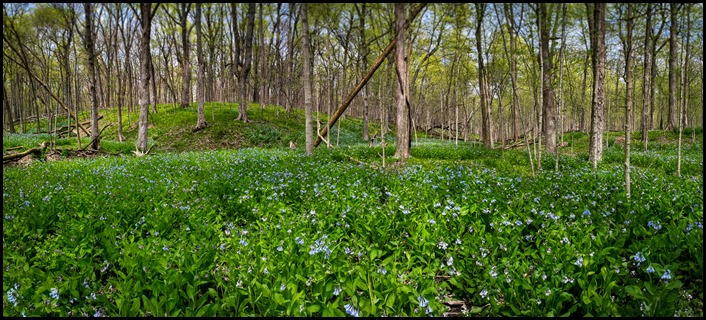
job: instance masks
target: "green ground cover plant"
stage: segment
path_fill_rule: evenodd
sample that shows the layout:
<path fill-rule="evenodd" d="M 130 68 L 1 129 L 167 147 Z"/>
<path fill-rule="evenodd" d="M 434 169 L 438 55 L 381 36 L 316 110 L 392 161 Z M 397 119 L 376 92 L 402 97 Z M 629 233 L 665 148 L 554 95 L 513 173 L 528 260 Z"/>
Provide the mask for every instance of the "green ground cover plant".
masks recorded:
<path fill-rule="evenodd" d="M 381 168 L 380 147 L 356 144 L 336 149 L 317 148 L 315 158 L 304 157 L 303 151 L 282 148 L 173 153 L 162 153 L 142 158 L 124 157 L 32 162 L 27 168 L 3 167 L 3 316 L 230 316 L 442 316 L 447 310 L 447 299 L 465 301 L 465 315 L 703 316 L 703 160 L 701 143 L 685 147 L 681 179 L 673 175 L 675 149 L 652 149 L 646 153 L 633 152 L 633 198 L 627 199 L 622 186 L 621 147 L 611 145 L 597 171 L 582 156 L 560 156 L 560 172 L 553 172 L 553 157 L 543 157 L 543 170 L 534 177 L 529 174 L 527 155 L 520 150 L 486 150 L 474 144 L 441 143 L 419 139 L 407 164 Z M 263 129 L 259 137 L 267 141 L 273 133 Z M 395 152 L 388 144 L 387 156 Z"/>

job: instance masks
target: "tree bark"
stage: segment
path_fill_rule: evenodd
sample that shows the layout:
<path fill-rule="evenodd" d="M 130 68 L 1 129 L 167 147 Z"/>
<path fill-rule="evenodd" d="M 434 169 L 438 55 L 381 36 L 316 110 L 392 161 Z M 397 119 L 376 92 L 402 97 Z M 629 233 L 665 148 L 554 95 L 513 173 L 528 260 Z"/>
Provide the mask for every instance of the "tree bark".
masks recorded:
<path fill-rule="evenodd" d="M 626 105 L 625 110 L 625 123 L 624 127 L 625 133 L 625 152 L 624 175 L 626 195 L 630 199 L 630 189 L 631 185 L 630 176 L 630 153 L 631 131 L 630 125 L 631 123 L 633 99 L 632 61 L 632 44 L 633 22 L 633 12 L 632 3 L 627 3 L 626 32 L 626 38 L 624 43 L 625 65 L 625 72 L 626 92 L 625 101 Z"/>
<path fill-rule="evenodd" d="M 410 116 L 407 101 L 408 92 L 406 91 L 407 75 L 405 48 L 405 41 L 406 37 L 405 26 L 405 16 L 406 12 L 404 4 L 395 3 L 395 24 L 397 33 L 395 40 L 395 64 L 398 83 L 396 91 L 397 119 L 397 135 L 395 157 L 404 160 L 410 156 L 410 151 L 409 144 L 410 140 L 409 129 L 409 118 Z"/>
<path fill-rule="evenodd" d="M 555 96 L 552 82 L 553 70 L 553 54 L 549 49 L 550 27 L 549 23 L 550 19 L 549 14 L 546 7 L 547 3 L 538 3 L 539 21 L 541 21 L 539 28 L 539 35 L 541 48 L 543 76 L 542 74 L 543 116 L 543 125 L 547 153 L 556 153 L 556 117 Z"/>
<path fill-rule="evenodd" d="M 85 21 L 85 31 L 84 35 L 85 45 L 87 52 L 87 61 L 89 77 L 88 83 L 91 115 L 91 143 L 89 147 L 94 150 L 99 150 L 98 127 L 98 99 L 95 85 L 96 81 L 96 68 L 95 46 L 93 38 L 94 29 L 93 20 L 93 6 L 89 3 L 84 3 Z"/>
<path fill-rule="evenodd" d="M 509 24 L 508 31 L 510 46 L 510 54 L 508 58 L 510 62 L 510 67 L 513 96 L 513 134 L 513 141 L 518 140 L 518 125 L 519 103 L 519 99 L 517 77 L 517 64 L 515 56 L 516 46 L 514 31 L 515 27 L 511 4 L 505 3 L 504 8 L 506 18 Z"/>
<path fill-rule="evenodd" d="M 321 142 L 321 136 L 326 135 L 330 129 L 342 115 L 355 97 L 366 84 L 385 59 L 392 51 L 396 43 L 396 33 L 395 38 L 390 42 L 383 52 L 368 70 L 364 78 L 359 81 L 353 90 L 346 98 L 336 111 L 330 118 L 328 123 L 317 135 L 316 141 L 314 143 L 314 147 L 317 147 Z M 409 26 L 417 15 L 426 4 L 427 3 L 422 3 L 415 8 L 412 12 L 409 19 L 405 23 L 405 27 Z M 386 126 L 387 117 L 385 119 L 384 126 Z M 391 63 L 392 59 L 387 61 Z M 391 64 L 390 69 L 393 67 Z"/>
<path fill-rule="evenodd" d="M 677 126 L 677 122 L 676 118 L 677 114 L 676 107 L 677 109 L 677 65 L 676 61 L 677 57 L 677 35 L 678 31 L 677 26 L 677 7 L 679 4 L 674 2 L 670 2 L 670 39 L 669 62 L 669 102 L 667 130 L 671 130 Z"/>
<path fill-rule="evenodd" d="M 308 16 L 308 4 L 303 2 L 300 6 L 300 11 L 302 26 L 302 54 L 304 63 L 303 64 L 303 83 L 304 97 L 305 119 L 305 141 L 306 153 L 308 156 L 312 156 L 314 151 L 313 138 L 313 117 L 311 89 L 310 51 Z"/>
<path fill-rule="evenodd" d="M 253 33 L 255 16 L 255 3 L 249 3 L 248 7 L 246 36 L 244 40 L 244 63 L 240 73 L 239 82 L 241 100 L 239 102 L 239 114 L 236 120 L 240 120 L 245 123 L 248 123 L 247 108 L 247 79 L 251 68 L 252 56 Z"/>
<path fill-rule="evenodd" d="M 684 13 L 687 17 L 685 42 L 686 42 L 684 55 L 683 80 L 682 84 L 683 106 L 680 114 L 679 127 L 678 147 L 677 168 L 677 176 L 681 177 L 681 159 L 682 139 L 683 129 L 686 125 L 686 120 L 689 96 L 688 92 L 689 90 L 688 72 L 689 64 L 690 44 L 689 40 L 691 23 L 690 6 L 689 4 L 684 4 Z M 693 127 L 691 131 L 694 131 Z"/>
<path fill-rule="evenodd" d="M 642 131 L 643 149 L 646 153 L 648 145 L 648 132 L 649 126 L 648 121 L 649 105 L 650 75 L 649 77 L 650 55 L 650 45 L 652 25 L 651 21 L 652 17 L 652 3 L 648 3 L 647 5 L 645 33 L 644 55 L 643 66 L 643 82 L 642 93 L 643 101 L 642 124 Z"/>
<path fill-rule="evenodd" d="M 589 158 L 592 163 L 592 167 L 596 170 L 598 162 L 602 159 L 603 112 L 605 95 L 605 61 L 606 57 L 605 46 L 605 3 L 596 3 L 594 4 L 586 4 L 589 17 L 589 27 L 591 38 L 592 55 L 593 77 L 593 87 L 591 117 L 591 129 L 589 151 Z"/>
<path fill-rule="evenodd" d="M 140 3 L 140 22 L 142 27 L 140 41 L 140 74 L 139 101 L 140 109 L 138 125 L 138 132 L 137 149 L 141 154 L 145 154 L 147 150 L 149 101 L 149 83 L 150 79 L 149 64 L 149 57 L 151 29 L 153 15 L 159 5 L 153 9 L 151 3 Z"/>
<path fill-rule="evenodd" d="M 480 102 L 482 122 L 481 129 L 481 138 L 486 148 L 494 149 L 494 145 L 492 137 L 492 123 L 489 103 L 487 100 L 487 85 L 483 60 L 482 39 L 482 25 L 484 16 L 485 6 L 487 4 L 481 3 L 475 3 L 477 20 L 476 27 L 476 45 L 478 52 L 478 67 L 480 94 Z"/>
<path fill-rule="evenodd" d="M 204 80 L 205 64 L 203 55 L 202 34 L 202 21 L 201 23 L 202 6 L 202 2 L 197 2 L 195 10 L 196 15 L 195 24 L 197 39 L 197 59 L 198 63 L 197 86 L 197 101 L 198 105 L 197 118 L 197 123 L 193 131 L 201 130 L 207 126 L 204 113 Z"/>

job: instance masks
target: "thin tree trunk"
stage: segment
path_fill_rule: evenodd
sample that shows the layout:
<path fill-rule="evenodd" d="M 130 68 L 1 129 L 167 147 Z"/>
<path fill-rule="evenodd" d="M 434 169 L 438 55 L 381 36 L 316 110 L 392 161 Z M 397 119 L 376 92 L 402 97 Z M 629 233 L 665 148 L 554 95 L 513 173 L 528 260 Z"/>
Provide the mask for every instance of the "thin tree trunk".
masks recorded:
<path fill-rule="evenodd" d="M 650 44 L 652 24 L 651 25 L 652 13 L 652 3 L 648 3 L 647 6 L 646 18 L 645 37 L 643 71 L 643 84 L 642 93 L 643 101 L 642 124 L 642 128 L 643 151 L 647 152 L 648 144 L 648 131 L 649 127 L 648 122 L 649 104 L 650 76 L 649 78 L 650 54 Z"/>
<path fill-rule="evenodd" d="M 198 105 L 197 118 L 197 123 L 193 131 L 201 130 L 207 126 L 205 119 L 204 108 L 204 89 L 205 75 L 204 77 L 205 65 L 203 54 L 202 35 L 202 3 L 197 1 L 195 11 L 196 15 L 195 20 L 195 24 L 197 39 L 197 61 L 198 65 L 197 84 L 197 101 Z"/>
<path fill-rule="evenodd" d="M 139 154 L 145 154 L 147 151 L 148 118 L 149 108 L 149 84 L 150 78 L 149 65 L 150 35 L 153 13 L 152 3 L 140 3 L 140 22 L 142 27 L 140 41 L 140 76 L 141 78 L 139 92 L 139 100 L 140 110 L 138 126 L 138 134 L 137 147 Z"/>
<path fill-rule="evenodd" d="M 591 118 L 591 130 L 589 152 L 589 158 L 592 163 L 592 167 L 596 170 L 598 162 L 602 159 L 603 111 L 605 92 L 605 4 L 599 3 L 594 4 L 587 4 L 587 10 L 589 14 L 589 28 L 591 36 L 591 45 L 593 54 L 592 58 L 593 72 L 593 88 Z"/>
<path fill-rule="evenodd" d="M 669 102 L 667 130 L 671 130 L 677 126 L 676 120 L 677 112 L 677 69 L 677 36 L 678 32 L 677 25 L 677 7 L 679 4 L 675 2 L 670 2 L 670 39 L 669 62 Z"/>
<path fill-rule="evenodd" d="M 84 3 L 85 21 L 85 32 L 84 36 L 87 53 L 87 59 L 89 78 L 88 82 L 91 114 L 91 142 L 89 147 L 94 150 L 99 150 L 98 129 L 98 99 L 95 85 L 96 81 L 96 67 L 95 46 L 93 40 L 94 27 L 93 24 L 93 6 L 89 3 Z"/>
<path fill-rule="evenodd" d="M 549 49 L 550 27 L 549 23 L 550 18 L 546 8 L 548 4 L 542 3 L 537 3 L 539 11 L 538 20 L 540 22 L 538 35 L 540 39 L 541 53 L 542 59 L 541 63 L 542 73 L 542 99 L 543 103 L 542 107 L 543 117 L 542 121 L 544 124 L 543 129 L 546 145 L 546 149 L 548 153 L 556 153 L 556 117 L 555 96 L 552 82 L 553 70 L 552 53 Z"/>
<path fill-rule="evenodd" d="M 309 56 L 310 52 L 309 34 L 308 15 L 308 4 L 303 2 L 300 6 L 300 11 L 302 26 L 302 36 L 303 46 L 302 50 L 303 58 L 303 76 L 305 119 L 305 139 L 306 153 L 308 156 L 312 156 L 314 151 L 313 138 L 313 118 L 311 90 L 311 79 L 310 60 Z"/>
<path fill-rule="evenodd" d="M 630 153 L 631 131 L 630 125 L 631 121 L 633 100 L 632 65 L 632 42 L 633 22 L 632 3 L 627 3 L 627 9 L 626 42 L 624 47 L 625 59 L 625 71 L 626 91 L 625 126 L 624 124 L 625 136 L 625 155 L 624 172 L 626 196 L 629 198 L 631 193 L 630 186 Z"/>
<path fill-rule="evenodd" d="M 682 137 L 683 129 L 686 125 L 686 119 L 689 96 L 689 84 L 688 77 L 690 46 L 689 38 L 690 38 L 691 17 L 689 9 L 690 9 L 690 4 L 684 4 L 685 15 L 687 16 L 685 42 L 686 42 L 684 55 L 683 80 L 682 85 L 683 105 L 681 109 L 679 124 L 678 150 L 677 175 L 681 177 L 681 158 Z"/>
<path fill-rule="evenodd" d="M 253 33 L 255 16 L 255 4 L 251 2 L 248 6 L 246 36 L 244 40 L 244 64 L 241 70 L 239 79 L 240 95 L 241 98 L 239 102 L 239 114 L 236 120 L 240 120 L 245 123 L 249 122 L 247 114 L 247 79 L 251 68 L 252 56 Z"/>
<path fill-rule="evenodd" d="M 476 27 L 476 43 L 478 55 L 478 62 L 480 93 L 480 103 L 482 120 L 481 133 L 481 138 L 486 148 L 494 149 L 494 144 L 492 138 L 492 134 L 490 108 L 488 105 L 487 96 L 486 92 L 487 88 L 484 64 L 483 63 L 482 27 L 485 8 L 485 4 L 481 3 L 476 3 L 477 20 Z"/>

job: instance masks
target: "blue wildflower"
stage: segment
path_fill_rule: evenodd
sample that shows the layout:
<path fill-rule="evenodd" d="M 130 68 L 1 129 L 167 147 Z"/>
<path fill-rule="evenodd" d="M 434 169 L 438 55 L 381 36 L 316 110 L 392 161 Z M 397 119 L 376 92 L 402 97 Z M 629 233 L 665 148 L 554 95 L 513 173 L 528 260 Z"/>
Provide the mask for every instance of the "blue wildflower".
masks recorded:
<path fill-rule="evenodd" d="M 57 289 L 55 288 L 51 288 L 50 296 L 54 299 L 58 299 L 59 298 L 59 294 Z"/>
<path fill-rule="evenodd" d="M 583 213 L 583 215 L 588 216 L 592 215 L 591 214 L 589 210 L 587 208 Z"/>
<path fill-rule="evenodd" d="M 645 257 L 644 256 L 641 252 L 637 252 L 634 257 L 634 259 L 637 263 L 638 267 L 642 262 L 646 261 Z"/>
<path fill-rule="evenodd" d="M 428 301 L 422 296 L 418 296 L 417 299 L 419 303 L 420 307 L 426 307 L 428 305 Z"/>
<path fill-rule="evenodd" d="M 649 266 L 648 267 L 646 271 L 649 273 L 654 273 L 655 271 L 655 270 L 651 265 Z"/>
<path fill-rule="evenodd" d="M 580 267 L 583 265 L 583 257 L 579 257 L 575 262 L 574 264 Z"/>
<path fill-rule="evenodd" d="M 359 317 L 359 311 L 351 304 L 346 304 L 344 307 L 346 311 L 346 313 L 354 317 Z"/>
<path fill-rule="evenodd" d="M 671 272 L 670 270 L 666 270 L 666 272 L 662 275 L 661 279 L 666 280 L 672 279 L 671 278 Z"/>

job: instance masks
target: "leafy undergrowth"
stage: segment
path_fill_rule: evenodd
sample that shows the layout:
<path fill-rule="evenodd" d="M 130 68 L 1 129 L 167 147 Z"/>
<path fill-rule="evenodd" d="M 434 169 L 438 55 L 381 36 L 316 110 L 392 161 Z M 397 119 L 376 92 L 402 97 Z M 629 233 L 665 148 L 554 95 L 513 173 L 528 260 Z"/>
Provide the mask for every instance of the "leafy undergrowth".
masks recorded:
<path fill-rule="evenodd" d="M 356 145 L 337 149 L 317 149 L 315 158 L 304 157 L 301 150 L 284 149 L 190 152 L 179 154 L 162 153 L 143 158 L 121 157 L 33 163 L 26 168 L 3 168 L 3 315 L 107 316 L 204 316 L 227 315 L 256 316 L 397 316 L 444 315 L 447 300 L 463 301 L 466 315 L 577 315 L 664 316 L 703 315 L 703 160 L 700 143 L 685 149 L 682 179 L 668 170 L 675 162 L 675 149 L 656 149 L 644 155 L 634 154 L 632 199 L 625 196 L 619 146 L 607 148 L 604 161 L 595 172 L 582 156 L 560 158 L 560 172 L 554 173 L 552 156 L 543 157 L 543 171 L 533 178 L 528 171 L 529 161 L 523 151 L 489 151 L 474 145 L 421 141 L 412 147 L 412 157 L 405 166 L 393 161 L 391 168 L 379 169 L 381 148 Z M 386 155 L 394 154 L 394 147 L 387 146 Z M 366 164 L 349 161 L 350 156 Z"/>

